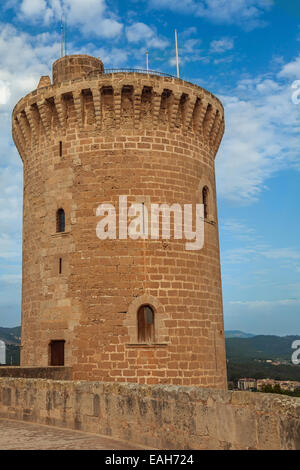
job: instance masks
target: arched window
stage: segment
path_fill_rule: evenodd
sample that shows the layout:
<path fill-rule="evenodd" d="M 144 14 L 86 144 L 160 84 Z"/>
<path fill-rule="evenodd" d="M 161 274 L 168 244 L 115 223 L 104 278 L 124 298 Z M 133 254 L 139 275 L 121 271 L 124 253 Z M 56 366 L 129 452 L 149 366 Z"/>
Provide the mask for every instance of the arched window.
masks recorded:
<path fill-rule="evenodd" d="M 154 312 L 151 306 L 147 305 L 144 305 L 139 308 L 138 313 L 138 341 L 143 343 L 148 342 L 154 342 Z"/>
<path fill-rule="evenodd" d="M 65 213 L 63 209 L 61 208 L 62 209 L 58 209 L 56 216 L 56 231 L 59 232 L 65 232 Z"/>
<path fill-rule="evenodd" d="M 208 218 L 209 210 L 209 203 L 208 198 L 209 194 L 209 190 L 207 186 L 205 186 L 202 191 L 202 196 L 204 208 L 204 219 L 206 219 Z"/>

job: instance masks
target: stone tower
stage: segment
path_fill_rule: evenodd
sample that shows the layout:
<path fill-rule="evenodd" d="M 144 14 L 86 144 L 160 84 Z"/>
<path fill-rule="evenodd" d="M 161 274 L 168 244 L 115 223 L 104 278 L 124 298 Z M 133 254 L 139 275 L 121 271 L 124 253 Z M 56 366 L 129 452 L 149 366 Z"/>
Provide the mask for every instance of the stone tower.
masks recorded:
<path fill-rule="evenodd" d="M 224 112 L 221 102 L 209 92 L 193 84 L 166 75 L 121 71 L 108 73 L 99 59 L 83 55 L 61 57 L 53 66 L 53 84 L 48 76 L 41 78 L 38 88 L 19 101 L 13 112 L 12 133 L 24 165 L 22 335 L 21 346 L 21 366 L 40 366 L 63 365 L 73 367 L 73 379 L 192 385 L 215 388 L 226 388 L 226 370 L 214 160 L 224 132 Z M 165 240 L 99 239 L 96 235 L 98 205 L 107 202 L 118 208 L 119 195 L 127 195 L 128 203 L 139 202 L 146 207 L 150 204 L 205 204 L 205 238 L 203 250 L 187 252 L 184 240 Z"/>

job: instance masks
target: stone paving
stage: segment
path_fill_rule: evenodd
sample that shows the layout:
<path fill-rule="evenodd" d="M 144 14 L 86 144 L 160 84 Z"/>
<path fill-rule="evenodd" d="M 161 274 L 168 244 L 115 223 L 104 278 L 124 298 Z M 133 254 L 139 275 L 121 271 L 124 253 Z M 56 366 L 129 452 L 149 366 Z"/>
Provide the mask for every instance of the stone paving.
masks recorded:
<path fill-rule="evenodd" d="M 0 419 L 0 450 L 142 450 L 146 448 L 144 447 L 108 437 L 83 432 L 43 425 L 39 425 L 15 420 Z"/>

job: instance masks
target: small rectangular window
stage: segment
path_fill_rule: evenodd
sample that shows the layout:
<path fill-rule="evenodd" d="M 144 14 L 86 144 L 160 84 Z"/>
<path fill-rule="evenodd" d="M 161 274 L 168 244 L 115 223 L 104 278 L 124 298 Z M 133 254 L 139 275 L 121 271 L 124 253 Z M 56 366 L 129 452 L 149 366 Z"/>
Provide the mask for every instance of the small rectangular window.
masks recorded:
<path fill-rule="evenodd" d="M 61 158 L 62 156 L 62 141 L 60 141 L 59 144 L 59 154 Z"/>
<path fill-rule="evenodd" d="M 59 258 L 59 274 L 62 274 L 62 258 Z"/>
<path fill-rule="evenodd" d="M 53 366 L 64 366 L 65 360 L 65 341 L 63 340 L 54 340 L 50 342 L 50 365 Z"/>

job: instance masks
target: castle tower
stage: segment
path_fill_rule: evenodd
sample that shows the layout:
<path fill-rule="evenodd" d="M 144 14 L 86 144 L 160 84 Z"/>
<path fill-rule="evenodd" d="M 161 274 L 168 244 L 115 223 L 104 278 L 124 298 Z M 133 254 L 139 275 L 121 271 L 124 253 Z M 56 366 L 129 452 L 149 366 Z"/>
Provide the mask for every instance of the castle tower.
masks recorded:
<path fill-rule="evenodd" d="M 224 114 L 221 102 L 209 92 L 188 82 L 164 75 L 122 71 L 109 73 L 98 58 L 81 55 L 63 57 L 53 64 L 53 84 L 48 77 L 42 77 L 37 89 L 20 100 L 13 112 L 13 138 L 24 164 L 23 267 L 21 366 L 44 366 L 59 365 L 72 366 L 74 379 L 148 383 L 165 383 L 216 388 L 226 388 L 226 370 L 214 160 L 224 132 Z M 189 251 L 185 247 L 186 240 L 169 239 L 99 239 L 95 232 L 100 219 L 97 207 L 105 202 L 118 208 L 120 195 L 127 195 L 127 204 L 139 203 L 148 209 L 151 204 L 205 204 L 204 247 L 200 250 Z"/>

